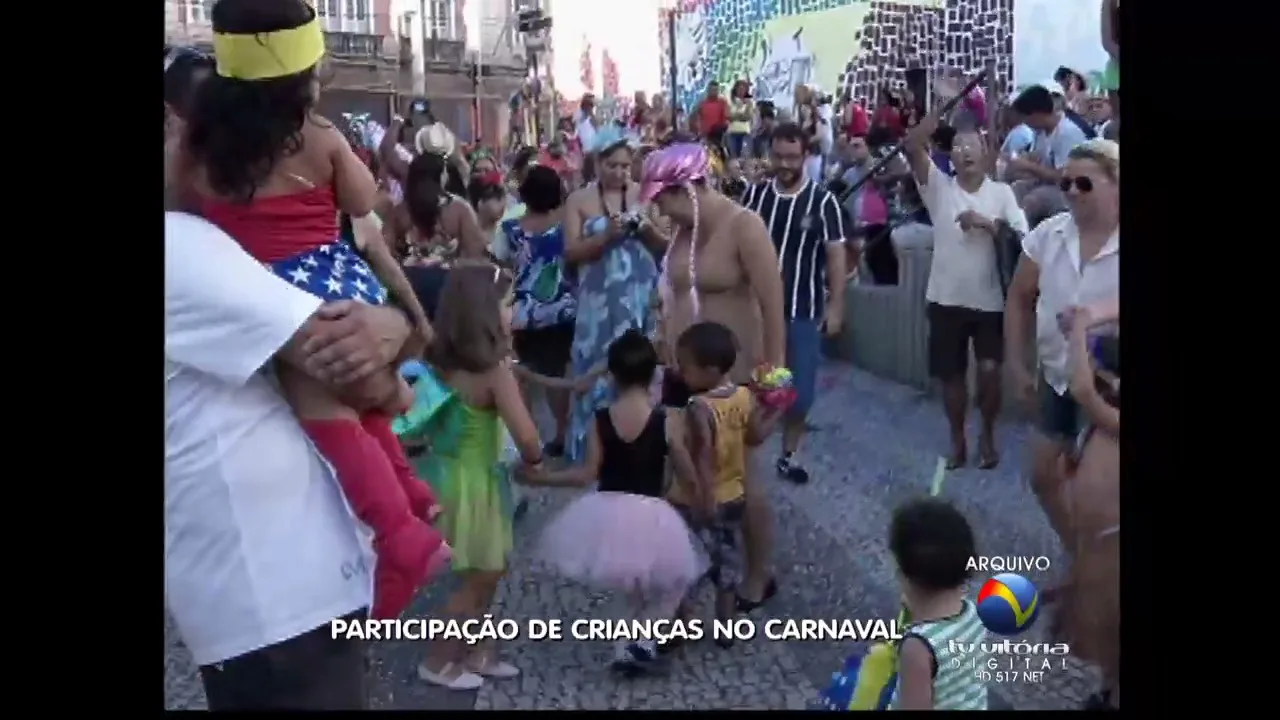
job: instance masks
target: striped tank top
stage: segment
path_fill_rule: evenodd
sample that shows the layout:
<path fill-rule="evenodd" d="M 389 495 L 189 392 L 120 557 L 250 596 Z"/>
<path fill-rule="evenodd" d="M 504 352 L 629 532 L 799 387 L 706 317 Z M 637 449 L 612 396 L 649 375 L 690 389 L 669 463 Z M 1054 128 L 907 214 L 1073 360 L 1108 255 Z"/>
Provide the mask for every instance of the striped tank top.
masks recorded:
<path fill-rule="evenodd" d="M 977 678 L 977 672 L 987 665 L 987 654 L 982 646 L 987 640 L 987 631 L 977 614 L 975 605 L 966 598 L 963 611 L 954 617 L 912 624 L 905 629 L 904 638 L 913 636 L 921 639 L 929 646 L 935 659 L 935 672 L 933 684 L 934 710 L 988 710 L 988 694 L 986 684 Z M 890 710 L 898 709 L 899 700 L 896 687 L 889 706 Z M 953 653 L 952 642 L 972 650 L 962 655 L 958 647 Z"/>

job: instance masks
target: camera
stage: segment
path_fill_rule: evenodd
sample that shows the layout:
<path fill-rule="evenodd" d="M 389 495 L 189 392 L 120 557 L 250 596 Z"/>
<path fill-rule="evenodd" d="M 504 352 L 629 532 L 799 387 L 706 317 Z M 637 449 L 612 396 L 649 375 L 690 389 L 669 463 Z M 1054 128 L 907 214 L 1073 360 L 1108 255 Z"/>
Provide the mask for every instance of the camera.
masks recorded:
<path fill-rule="evenodd" d="M 630 213 L 623 218 L 622 226 L 625 232 L 630 235 L 638 233 L 642 224 L 642 220 L 641 216 L 635 213 Z"/>

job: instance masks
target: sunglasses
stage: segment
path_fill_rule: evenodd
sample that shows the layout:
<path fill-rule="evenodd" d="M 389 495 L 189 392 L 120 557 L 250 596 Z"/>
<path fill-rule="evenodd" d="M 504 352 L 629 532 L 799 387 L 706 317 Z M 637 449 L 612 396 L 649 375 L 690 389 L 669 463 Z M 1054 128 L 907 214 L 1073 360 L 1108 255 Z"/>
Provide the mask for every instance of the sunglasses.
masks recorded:
<path fill-rule="evenodd" d="M 1089 178 L 1082 175 L 1077 177 L 1064 177 L 1060 180 L 1059 187 L 1064 193 L 1069 191 L 1074 186 L 1077 191 L 1082 194 L 1090 193 L 1094 188 L 1093 181 Z"/>

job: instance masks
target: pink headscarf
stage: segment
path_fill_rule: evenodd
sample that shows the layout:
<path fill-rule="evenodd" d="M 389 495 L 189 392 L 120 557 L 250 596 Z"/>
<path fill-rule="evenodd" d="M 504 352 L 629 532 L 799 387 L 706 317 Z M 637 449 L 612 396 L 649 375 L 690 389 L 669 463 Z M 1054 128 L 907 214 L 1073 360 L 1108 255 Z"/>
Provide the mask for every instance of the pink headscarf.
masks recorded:
<path fill-rule="evenodd" d="M 693 210 L 693 220 L 689 245 L 690 294 L 696 319 L 699 309 L 696 270 L 696 250 L 699 222 L 699 202 L 692 186 L 695 181 L 707 179 L 710 174 L 710 158 L 704 145 L 700 143 L 680 143 L 652 152 L 645 160 L 640 195 L 641 202 L 649 202 L 662 190 L 672 187 L 684 187 L 690 196 Z M 660 291 L 668 311 L 675 296 L 669 273 L 671 249 L 674 244 L 669 244 L 663 260 L 660 282 Z"/>

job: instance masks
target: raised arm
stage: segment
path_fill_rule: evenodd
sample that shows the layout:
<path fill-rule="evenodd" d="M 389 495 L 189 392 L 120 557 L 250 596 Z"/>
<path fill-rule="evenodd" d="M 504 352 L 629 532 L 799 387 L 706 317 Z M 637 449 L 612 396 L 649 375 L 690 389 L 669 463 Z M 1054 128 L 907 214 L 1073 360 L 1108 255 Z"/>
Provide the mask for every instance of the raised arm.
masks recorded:
<path fill-rule="evenodd" d="M 1116 0 L 1102 0 L 1101 5 L 1100 32 L 1102 46 L 1111 58 L 1118 59 L 1120 54 L 1120 50 L 1113 23 L 1113 15 L 1117 4 Z"/>
<path fill-rule="evenodd" d="M 389 176 L 402 184 L 406 182 L 411 158 L 405 158 L 398 143 L 405 123 L 405 119 L 396 114 L 392 119 L 378 148 L 378 155 L 384 169 Z"/>
<path fill-rule="evenodd" d="M 931 139 L 940 124 L 940 117 L 938 113 L 940 106 L 926 114 L 916 126 L 908 131 L 904 139 L 904 154 L 907 159 L 914 177 L 924 194 L 923 188 L 928 185 L 931 173 L 934 167 L 929 151 Z"/>

